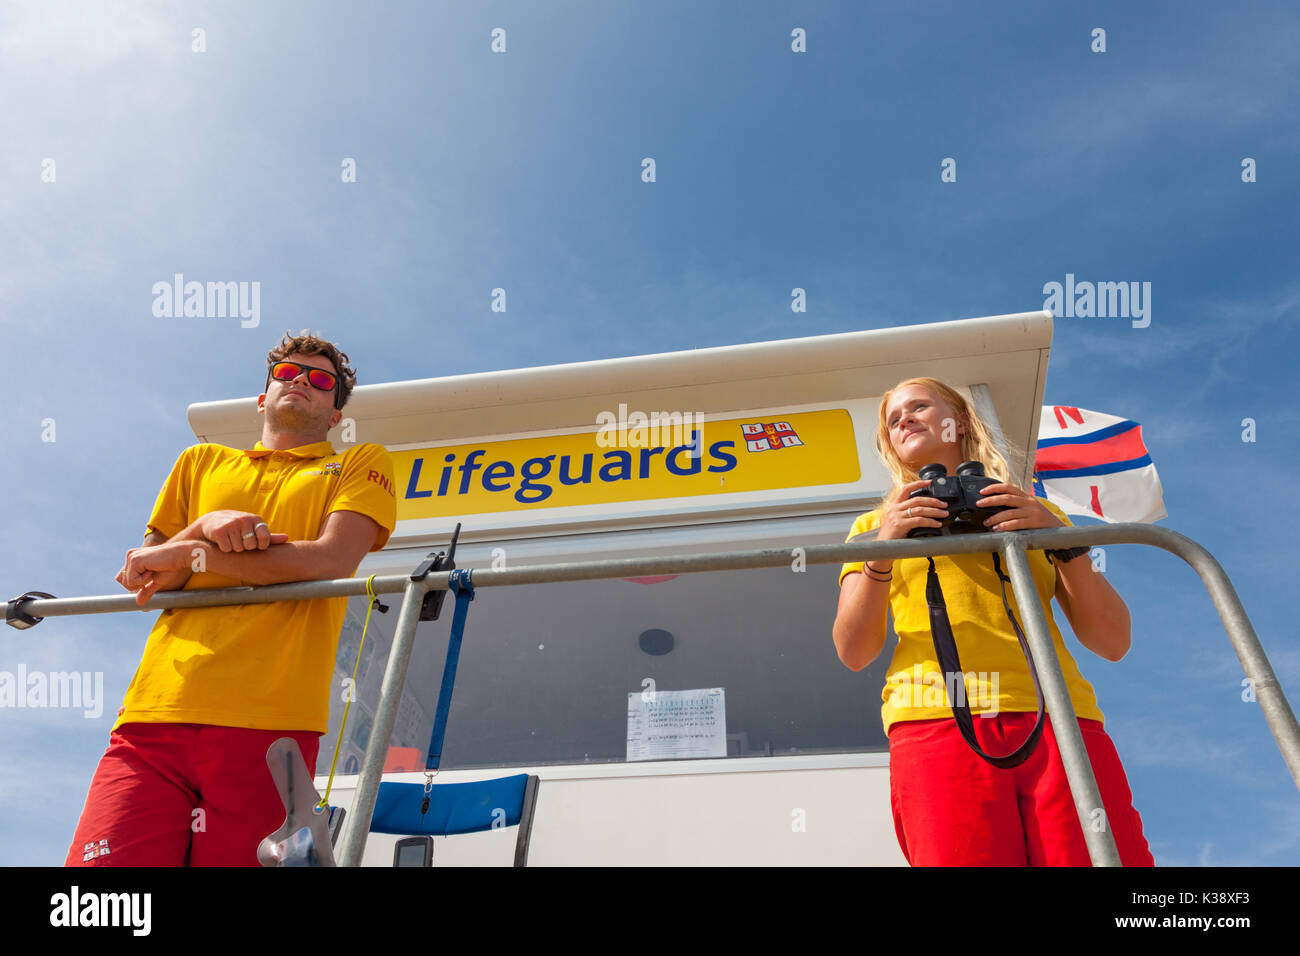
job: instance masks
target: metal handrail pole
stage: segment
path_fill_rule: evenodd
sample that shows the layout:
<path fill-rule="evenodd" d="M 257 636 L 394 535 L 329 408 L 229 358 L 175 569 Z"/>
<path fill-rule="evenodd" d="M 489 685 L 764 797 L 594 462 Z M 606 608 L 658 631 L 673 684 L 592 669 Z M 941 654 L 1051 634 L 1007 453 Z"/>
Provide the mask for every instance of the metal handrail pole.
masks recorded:
<path fill-rule="evenodd" d="M 475 588 L 676 573 L 786 566 L 791 564 L 791 547 L 646 558 L 628 558 L 559 563 L 499 569 L 475 569 Z M 36 599 L 25 602 L 22 608 L 37 617 L 241 604 L 365 594 L 365 577 L 259 586 L 157 593 L 142 609 L 131 595 Z M 1002 548 L 996 533 L 806 546 L 802 548 L 805 564 L 815 564 L 991 552 Z M 1021 532 L 1029 548 L 1063 548 L 1096 543 L 1146 543 L 1176 551 L 1165 539 L 1151 540 L 1146 536 L 1132 537 L 1135 532 L 1161 533 L 1194 544 L 1177 533 L 1144 525 L 1126 524 L 1101 527 L 1092 526 Z M 403 592 L 408 575 L 377 576 L 374 589 L 378 593 Z M 428 580 L 429 589 L 448 588 L 446 579 Z"/>
<path fill-rule="evenodd" d="M 564 562 L 508 568 L 474 568 L 474 588 L 529 584 L 579 581 L 662 574 L 791 566 L 794 548 L 783 547 L 645 558 L 622 558 L 575 562 Z M 798 547 L 802 564 L 823 564 L 959 554 L 986 553 L 1001 550 L 1001 539 L 996 533 L 978 534 L 804 546 Z M 1086 544 L 1094 528 L 1084 527 L 1045 532 L 1052 536 L 1039 543 L 1026 543 L 1029 548 L 1063 548 Z M 446 588 L 447 582 L 431 582 L 431 588 Z M 1043 532 L 1013 532 L 1034 537 Z"/>
<path fill-rule="evenodd" d="M 1161 548 L 1185 560 L 1201 578 L 1224 625 L 1292 777 L 1300 789 L 1300 727 L 1237 594 L 1222 567 L 1204 547 L 1176 531 L 1140 523 L 1123 523 L 1101 526 L 1080 526 L 1012 532 L 1022 537 L 1026 549 L 1064 548 L 1111 544 L 1140 544 Z M 475 588 L 721 570 L 790 566 L 792 549 L 782 548 L 649 558 L 634 558 L 536 565 L 519 568 L 475 570 Z M 807 565 L 1000 551 L 999 535 L 991 533 L 810 546 L 802 549 L 802 562 Z M 33 609 L 45 602 L 32 602 Z M 445 581 L 431 586 L 446 587 Z"/>
<path fill-rule="evenodd" d="M 1123 866 L 1105 814 L 1104 806 L 1046 619 L 1038 598 L 1037 588 L 1030 569 L 1022 533 L 1010 532 L 999 536 L 1004 539 L 1002 552 L 1006 560 L 1016 603 L 1038 673 L 1047 711 L 1093 866 Z M 1102 824 L 1098 830 L 1096 814 L 1099 810 Z"/>
<path fill-rule="evenodd" d="M 1058 548 L 1112 544 L 1142 544 L 1167 550 L 1186 561 L 1201 577 L 1230 638 L 1266 720 L 1296 785 L 1300 789 L 1300 726 L 1229 578 L 1215 558 L 1202 546 L 1178 532 L 1141 523 L 1124 523 L 1101 526 L 1068 527 L 1017 532 L 1027 549 Z M 792 548 L 565 563 L 475 572 L 475 588 L 498 586 L 791 565 Z M 26 600 L 22 605 L 24 612 L 38 617 L 107 612 L 229 605 L 364 594 L 365 579 L 356 578 L 240 588 L 158 593 L 141 609 L 130 595 Z M 810 546 L 800 549 L 803 564 L 812 564 L 989 552 L 1003 548 L 997 533 Z M 407 588 L 405 575 L 376 577 L 375 592 L 390 593 Z M 426 588 L 446 588 L 447 580 L 426 580 Z"/>
<path fill-rule="evenodd" d="M 1272 735 L 1296 786 L 1300 790 L 1300 726 L 1231 580 L 1218 561 L 1204 546 L 1176 531 L 1139 523 L 1109 525 L 1022 532 L 1027 546 L 1060 548 L 1088 544 L 1138 544 L 1160 548 L 1184 560 L 1200 577 L 1228 635 Z"/>
<path fill-rule="evenodd" d="M 390 653 L 382 684 L 380 697 L 367 744 L 349 818 L 346 822 L 340 866 L 359 867 L 370 827 L 393 728 L 418 625 L 424 595 L 429 589 L 429 579 L 412 580 L 407 575 L 405 593 L 396 624 Z"/>
<path fill-rule="evenodd" d="M 1152 529 L 1170 537 L 1170 546 L 1155 540 L 1150 543 L 1170 551 L 1185 560 L 1200 576 L 1227 632 L 1257 701 L 1295 783 L 1300 790 L 1300 724 L 1286 697 L 1240 599 L 1226 572 L 1210 552 L 1198 543 L 1170 529 Z"/>
<path fill-rule="evenodd" d="M 1204 547 L 1177 532 L 1139 523 L 1022 531 L 1026 548 L 1062 548 L 1099 544 L 1142 544 L 1167 550 L 1185 560 L 1200 576 L 1225 627 L 1291 775 L 1300 789 L 1300 726 L 1271 667 L 1240 600 L 1222 567 Z M 643 559 L 633 558 L 478 571 L 474 580 L 477 587 L 780 566 L 790 563 L 792 549 L 784 548 Z M 26 613 L 40 617 L 109 612 L 229 605 L 364 594 L 365 579 L 354 578 L 263 586 L 160 593 L 141 609 L 130 595 L 26 600 L 21 607 Z M 990 552 L 1001 548 L 995 533 L 812 546 L 802 549 L 805 564 Z M 375 592 L 391 593 L 405 588 L 406 575 L 376 577 Z M 428 581 L 430 588 L 446 588 L 446 581 Z"/>
<path fill-rule="evenodd" d="M 34 599 L 22 605 L 24 610 L 41 617 L 88 615 L 102 613 L 135 611 L 146 612 L 183 608 L 224 606 L 366 595 L 366 577 L 327 579 L 250 587 L 246 586 L 224 588 L 168 591 L 156 593 L 143 607 L 137 604 L 133 594 Z M 376 576 L 373 589 L 376 594 L 403 592 L 409 574 Z"/>

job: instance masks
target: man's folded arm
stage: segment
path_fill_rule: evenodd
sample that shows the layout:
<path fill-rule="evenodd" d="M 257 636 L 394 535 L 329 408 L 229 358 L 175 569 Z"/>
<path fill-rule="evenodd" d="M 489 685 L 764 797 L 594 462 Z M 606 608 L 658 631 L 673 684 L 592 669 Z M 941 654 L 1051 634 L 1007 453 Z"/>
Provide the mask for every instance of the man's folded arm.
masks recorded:
<path fill-rule="evenodd" d="M 192 540 L 197 541 L 205 540 L 199 528 L 202 517 L 171 537 L 157 530 L 150 530 L 146 535 L 142 547 L 151 547 L 170 541 Z"/>
<path fill-rule="evenodd" d="M 196 540 L 193 547 L 203 549 L 204 569 L 252 586 L 309 580 L 324 580 L 350 577 L 364 556 L 373 546 L 381 531 L 381 526 L 368 516 L 353 511 L 334 511 L 327 515 L 319 537 L 312 541 L 290 541 L 261 550 L 238 552 L 223 552 L 209 541 Z"/>

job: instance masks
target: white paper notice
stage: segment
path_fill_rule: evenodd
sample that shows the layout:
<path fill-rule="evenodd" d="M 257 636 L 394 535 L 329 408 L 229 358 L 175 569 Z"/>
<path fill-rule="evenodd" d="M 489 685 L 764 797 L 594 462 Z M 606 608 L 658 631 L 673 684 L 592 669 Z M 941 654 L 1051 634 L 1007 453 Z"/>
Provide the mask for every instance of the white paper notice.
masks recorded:
<path fill-rule="evenodd" d="M 713 757 L 726 757 L 725 691 L 722 687 L 679 691 L 649 691 L 628 693 L 626 761 Z"/>

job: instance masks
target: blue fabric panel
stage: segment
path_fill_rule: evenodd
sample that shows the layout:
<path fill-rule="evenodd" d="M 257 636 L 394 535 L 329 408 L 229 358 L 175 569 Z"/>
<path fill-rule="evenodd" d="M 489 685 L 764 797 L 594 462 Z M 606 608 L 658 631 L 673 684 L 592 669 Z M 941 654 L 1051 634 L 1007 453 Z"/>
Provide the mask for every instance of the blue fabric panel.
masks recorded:
<path fill-rule="evenodd" d="M 432 790 L 429 809 L 421 822 L 420 810 L 424 795 L 424 784 L 384 782 L 380 785 L 371 826 L 371 832 L 408 835 L 448 835 L 492 829 L 495 809 L 504 811 L 504 826 L 516 826 L 520 821 L 528 774 L 520 774 L 486 781 L 454 784 L 435 784 Z"/>

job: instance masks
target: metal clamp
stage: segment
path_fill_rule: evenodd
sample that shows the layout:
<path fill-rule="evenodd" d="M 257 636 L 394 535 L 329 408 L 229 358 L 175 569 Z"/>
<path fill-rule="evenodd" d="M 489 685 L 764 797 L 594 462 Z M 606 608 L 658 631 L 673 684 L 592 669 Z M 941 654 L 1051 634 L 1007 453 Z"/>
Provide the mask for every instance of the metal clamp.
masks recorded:
<path fill-rule="evenodd" d="M 8 601 L 6 611 L 6 623 L 17 629 L 28 629 L 41 622 L 44 617 L 27 614 L 22 609 L 25 604 L 36 599 L 55 599 L 54 595 L 45 592 L 35 591 L 29 591 L 22 595 Z"/>
<path fill-rule="evenodd" d="M 437 571 L 449 571 L 455 568 L 454 557 L 461 525 L 458 521 L 453 532 L 448 552 L 430 552 L 425 559 L 410 576 L 412 581 L 422 581 L 430 573 Z M 446 588 L 425 592 L 418 619 L 423 622 L 437 620 L 447 593 Z"/>

